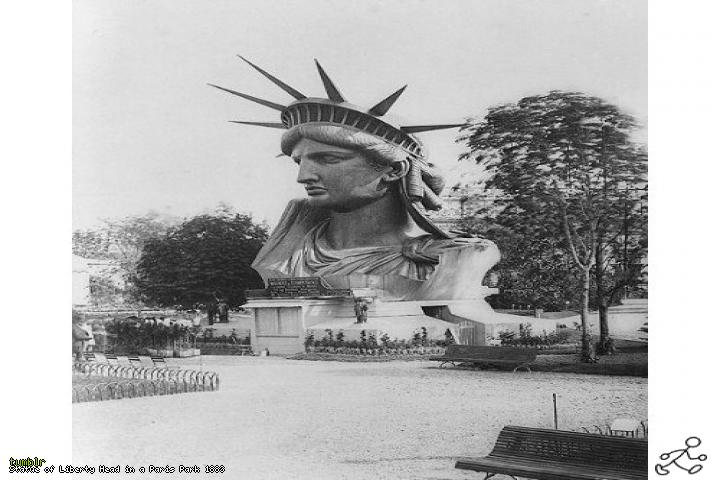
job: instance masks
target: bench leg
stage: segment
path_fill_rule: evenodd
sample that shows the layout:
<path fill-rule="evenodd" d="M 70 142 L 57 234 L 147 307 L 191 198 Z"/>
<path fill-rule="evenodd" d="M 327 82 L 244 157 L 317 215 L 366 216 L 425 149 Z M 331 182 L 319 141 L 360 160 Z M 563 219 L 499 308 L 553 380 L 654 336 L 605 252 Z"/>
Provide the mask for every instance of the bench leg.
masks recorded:
<path fill-rule="evenodd" d="M 523 368 L 527 370 L 527 372 L 531 372 L 531 370 L 529 366 L 527 365 L 520 365 L 516 367 L 515 367 L 513 371 L 514 374 L 518 369 Z"/>

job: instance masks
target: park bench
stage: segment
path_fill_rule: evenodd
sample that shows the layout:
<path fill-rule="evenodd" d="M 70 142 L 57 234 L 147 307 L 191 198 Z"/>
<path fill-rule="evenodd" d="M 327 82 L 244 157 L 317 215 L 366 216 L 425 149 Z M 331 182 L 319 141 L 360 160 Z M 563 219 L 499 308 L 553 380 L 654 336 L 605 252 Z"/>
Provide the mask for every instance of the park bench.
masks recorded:
<path fill-rule="evenodd" d="M 163 368 L 176 369 L 181 367 L 178 365 L 173 365 L 166 362 L 165 357 L 159 356 L 152 356 L 150 357 L 155 367 L 161 367 Z"/>
<path fill-rule="evenodd" d="M 468 364 L 471 366 L 484 366 L 513 367 L 513 372 L 520 368 L 524 368 L 530 371 L 529 364 L 533 362 L 538 354 L 536 348 L 512 347 L 486 346 L 460 345 L 447 345 L 445 354 L 441 356 L 431 356 L 430 360 L 441 361 L 440 368 L 449 363 L 455 366 L 462 364 Z"/>
<path fill-rule="evenodd" d="M 497 474 L 541 480 L 634 480 L 647 479 L 648 443 L 643 439 L 514 426 L 505 426 L 501 432 L 492 451 L 488 456 L 480 458 L 461 458 L 456 463 L 455 468 L 486 473 L 485 480 Z"/>
<path fill-rule="evenodd" d="M 92 352 L 83 352 L 84 359 L 87 361 L 96 361 L 96 358 L 94 353 Z"/>
<path fill-rule="evenodd" d="M 137 355 L 128 355 L 127 358 L 128 361 L 131 366 L 141 366 L 142 362 L 139 356 Z"/>
<path fill-rule="evenodd" d="M 252 346 L 250 345 L 238 345 L 238 347 L 240 351 L 241 356 L 248 355 L 252 355 L 253 353 Z"/>

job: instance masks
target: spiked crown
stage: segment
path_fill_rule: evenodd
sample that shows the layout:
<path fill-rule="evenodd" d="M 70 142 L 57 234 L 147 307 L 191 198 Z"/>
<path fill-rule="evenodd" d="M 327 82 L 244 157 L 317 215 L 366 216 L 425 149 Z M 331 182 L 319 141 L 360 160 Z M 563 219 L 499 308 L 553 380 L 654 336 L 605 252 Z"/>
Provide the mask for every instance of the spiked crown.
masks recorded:
<path fill-rule="evenodd" d="M 421 203 L 426 209 L 437 210 L 442 207 L 438 195 L 442 189 L 442 180 L 431 180 L 431 167 L 425 159 L 426 155 L 421 142 L 412 134 L 428 131 L 460 127 L 464 124 L 400 126 L 385 116 L 404 91 L 407 84 L 368 109 L 364 109 L 348 102 L 335 85 L 316 59 L 315 62 L 328 98 L 320 98 L 308 97 L 238 54 L 238 56 L 244 61 L 296 100 L 286 106 L 213 84 L 208 85 L 280 112 L 280 122 L 230 121 L 234 123 L 288 130 L 296 126 L 306 124 L 327 124 L 356 129 L 374 136 L 400 148 L 407 153 L 411 168 L 402 185 L 402 193 L 412 216 L 425 230 L 444 237 L 449 236 L 437 227 L 416 208 L 415 203 Z"/>

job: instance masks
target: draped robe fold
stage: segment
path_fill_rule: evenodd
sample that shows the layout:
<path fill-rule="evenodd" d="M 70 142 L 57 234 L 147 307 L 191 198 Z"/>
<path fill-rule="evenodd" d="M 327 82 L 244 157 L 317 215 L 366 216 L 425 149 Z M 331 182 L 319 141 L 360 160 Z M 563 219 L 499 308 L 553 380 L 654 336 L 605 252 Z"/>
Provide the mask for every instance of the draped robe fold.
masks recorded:
<path fill-rule="evenodd" d="M 267 278 L 316 276 L 321 277 L 333 288 L 375 288 L 381 298 L 388 300 L 480 299 L 484 297 L 482 281 L 486 273 L 500 258 L 498 248 L 489 240 L 478 238 L 437 239 L 429 235 L 410 238 L 401 244 L 389 246 L 374 246 L 345 249 L 333 249 L 324 238 L 330 216 L 328 211 L 310 206 L 306 200 L 293 200 L 288 205 L 278 225 L 265 245 L 258 254 L 252 266 L 267 283 Z"/>

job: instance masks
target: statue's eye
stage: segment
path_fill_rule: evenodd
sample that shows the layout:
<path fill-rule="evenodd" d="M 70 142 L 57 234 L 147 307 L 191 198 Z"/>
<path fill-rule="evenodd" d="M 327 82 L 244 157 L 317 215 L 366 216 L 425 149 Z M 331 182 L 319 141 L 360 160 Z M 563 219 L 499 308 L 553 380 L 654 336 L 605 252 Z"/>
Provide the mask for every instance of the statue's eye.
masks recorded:
<path fill-rule="evenodd" d="M 345 160 L 346 159 L 337 155 L 329 154 L 325 154 L 318 158 L 319 161 L 324 164 L 334 164 L 339 163 Z"/>

